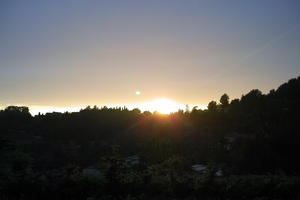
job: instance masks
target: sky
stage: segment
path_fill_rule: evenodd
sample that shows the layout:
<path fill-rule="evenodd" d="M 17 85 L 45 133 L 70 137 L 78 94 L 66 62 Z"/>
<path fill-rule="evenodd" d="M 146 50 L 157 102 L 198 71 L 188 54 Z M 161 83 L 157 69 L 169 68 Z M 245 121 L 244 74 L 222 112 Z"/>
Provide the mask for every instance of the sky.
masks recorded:
<path fill-rule="evenodd" d="M 259 89 L 266 93 L 289 79 L 300 76 L 300 0 L 253 0 L 249 1 L 233 0 L 92 0 L 85 1 L 73 0 L 1 0 L 0 5 L 0 107 L 11 105 L 26 105 L 35 110 L 64 109 L 76 109 L 90 105 L 136 106 L 153 102 L 160 98 L 166 98 L 180 105 L 186 104 L 204 106 L 211 100 L 218 100 L 223 93 L 227 93 L 231 99 L 237 98 L 253 89 Z M 135 91 L 141 91 L 138 96 Z"/>

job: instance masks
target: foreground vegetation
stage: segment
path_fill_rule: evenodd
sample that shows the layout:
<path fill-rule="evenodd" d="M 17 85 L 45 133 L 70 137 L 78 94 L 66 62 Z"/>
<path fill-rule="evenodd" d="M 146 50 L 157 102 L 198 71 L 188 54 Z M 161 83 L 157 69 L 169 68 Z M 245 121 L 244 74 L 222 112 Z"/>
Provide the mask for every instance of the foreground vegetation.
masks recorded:
<path fill-rule="evenodd" d="M 137 109 L 88 107 L 76 113 L 50 113 L 43 115 L 31 116 L 27 107 L 10 106 L 0 112 L 0 199 L 201 199 L 300 199 L 300 161 L 298 157 L 300 150 L 300 131 L 299 124 L 300 102 L 300 78 L 293 79 L 264 95 L 258 90 L 253 90 L 239 99 L 230 100 L 226 94 L 222 95 L 219 103 L 213 101 L 209 103 L 207 111 L 195 108 L 166 115 L 147 112 L 142 113 Z M 192 169 L 197 164 L 206 167 L 201 171 Z"/>

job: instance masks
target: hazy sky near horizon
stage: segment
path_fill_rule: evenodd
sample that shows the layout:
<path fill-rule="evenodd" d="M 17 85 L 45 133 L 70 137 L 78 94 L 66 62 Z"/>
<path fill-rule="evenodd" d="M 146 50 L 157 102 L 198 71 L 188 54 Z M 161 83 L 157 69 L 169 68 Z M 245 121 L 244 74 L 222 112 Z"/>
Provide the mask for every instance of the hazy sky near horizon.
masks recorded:
<path fill-rule="evenodd" d="M 0 107 L 12 104 L 32 106 L 74 107 L 86 105 L 119 105 L 150 101 L 157 98 L 165 97 L 184 104 L 205 105 L 211 100 L 217 100 L 225 92 L 233 99 L 252 89 L 259 88 L 265 93 L 289 79 L 300 75 L 300 0 L 253 0 L 249 1 L 231 0 L 100 0 L 79 1 L 75 0 L 43 0 L 39 1 L 3 0 L 0 4 Z M 134 94 L 136 90 L 141 91 L 141 95 Z"/>

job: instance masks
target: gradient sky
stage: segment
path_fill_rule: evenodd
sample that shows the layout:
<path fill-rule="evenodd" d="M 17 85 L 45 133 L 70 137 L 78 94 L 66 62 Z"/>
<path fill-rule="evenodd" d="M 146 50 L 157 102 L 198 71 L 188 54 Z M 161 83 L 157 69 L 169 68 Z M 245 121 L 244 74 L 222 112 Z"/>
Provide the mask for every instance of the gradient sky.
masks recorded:
<path fill-rule="evenodd" d="M 233 99 L 255 87 L 266 93 L 289 79 L 300 75 L 300 0 L 253 0 L 249 1 L 233 0 L 92 0 L 85 1 L 67 0 L 25 0 L 1 0 L 0 5 L 0 107 L 14 104 L 35 107 L 79 107 L 87 105 L 124 105 L 150 101 L 157 98 L 166 97 L 182 104 L 205 105 L 211 100 L 217 100 L 225 91 Z M 135 95 L 136 90 L 142 91 L 140 96 Z"/>

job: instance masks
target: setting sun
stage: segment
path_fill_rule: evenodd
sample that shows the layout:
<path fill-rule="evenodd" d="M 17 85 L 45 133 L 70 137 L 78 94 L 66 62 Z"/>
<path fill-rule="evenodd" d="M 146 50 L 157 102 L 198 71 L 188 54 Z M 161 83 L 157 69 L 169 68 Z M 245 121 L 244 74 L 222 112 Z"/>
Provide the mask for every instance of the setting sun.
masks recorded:
<path fill-rule="evenodd" d="M 167 114 L 178 111 L 178 109 L 182 109 L 183 106 L 177 103 L 176 102 L 169 99 L 163 98 L 159 98 L 161 99 L 156 99 L 148 103 L 143 106 L 144 108 L 142 109 L 147 110 L 148 110 L 152 112 L 156 111 L 162 114 Z"/>

